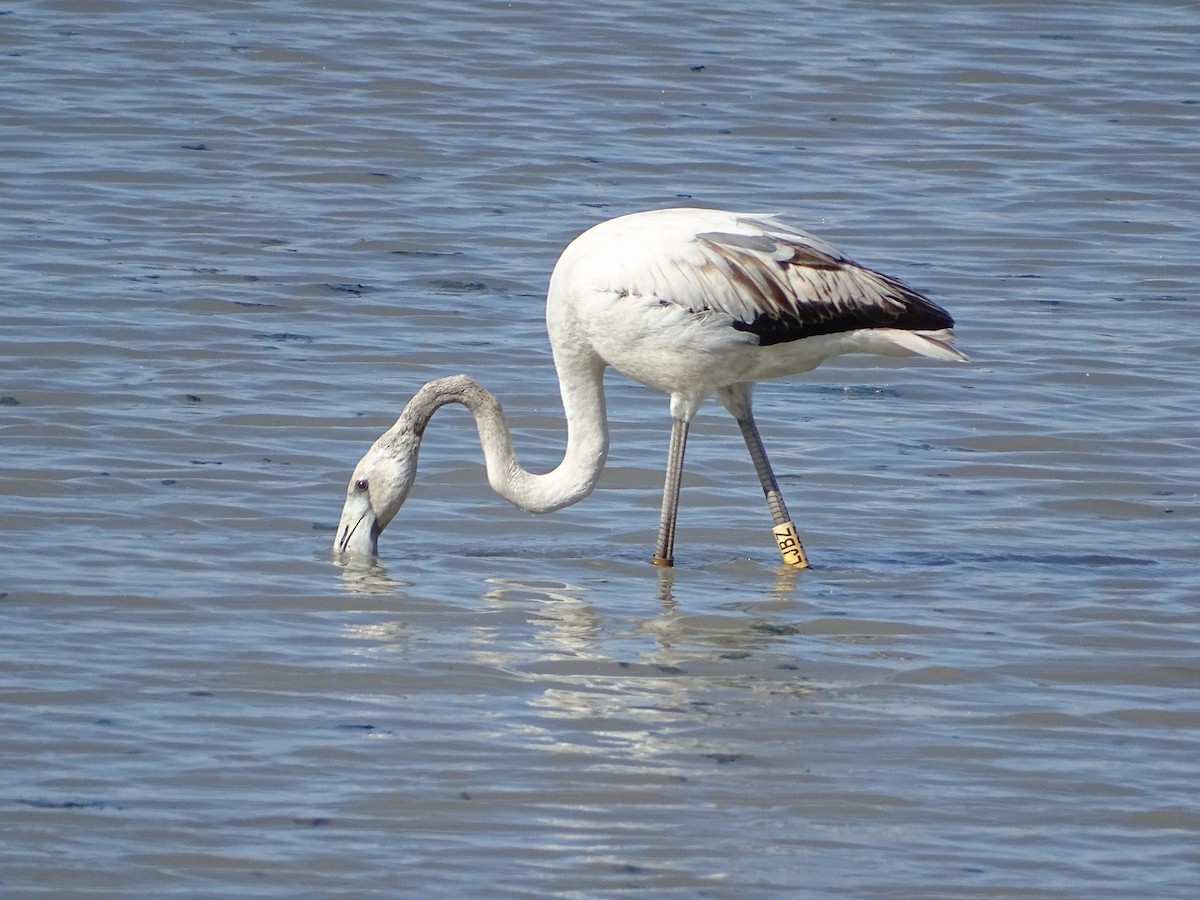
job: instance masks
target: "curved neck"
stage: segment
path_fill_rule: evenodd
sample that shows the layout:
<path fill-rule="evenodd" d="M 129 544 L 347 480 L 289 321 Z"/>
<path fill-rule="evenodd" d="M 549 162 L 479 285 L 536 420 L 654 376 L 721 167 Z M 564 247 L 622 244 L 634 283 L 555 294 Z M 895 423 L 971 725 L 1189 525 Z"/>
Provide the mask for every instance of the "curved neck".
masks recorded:
<path fill-rule="evenodd" d="M 474 415 L 485 459 L 489 483 L 495 491 L 521 509 L 532 512 L 550 512 L 571 505 L 589 495 L 597 483 L 605 462 L 608 446 L 608 432 L 603 386 L 603 363 L 591 356 L 564 360 L 556 357 L 562 399 L 567 421 L 567 447 L 562 463 L 546 474 L 532 474 L 520 465 L 513 449 L 511 432 L 499 401 L 493 394 L 473 379 L 464 375 L 446 377 L 426 383 L 407 405 L 391 431 L 412 433 L 419 442 L 430 419 L 436 410 L 449 403 L 462 403 Z"/>

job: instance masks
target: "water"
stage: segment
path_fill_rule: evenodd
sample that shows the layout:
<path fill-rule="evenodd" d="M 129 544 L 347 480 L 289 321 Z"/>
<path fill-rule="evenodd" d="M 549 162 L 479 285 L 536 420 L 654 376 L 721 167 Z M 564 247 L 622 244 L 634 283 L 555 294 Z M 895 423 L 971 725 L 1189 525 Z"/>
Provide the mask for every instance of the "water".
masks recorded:
<path fill-rule="evenodd" d="M 522 896 L 1191 897 L 1200 878 L 1197 389 L 1200 88 L 1195 80 L 1197 4 L 782 4 L 573 5 L 318 3 L 102 4 L 20 2 L 0 11 L 3 330 L 0 334 L 0 890 L 7 896 Z M 548 518 L 520 514 L 488 491 L 466 413 L 440 412 L 424 446 L 417 492 L 385 536 L 376 569 L 340 569 L 327 554 L 350 466 L 425 379 L 468 370 L 504 398 L 527 466 L 550 467 L 562 450 L 560 411 L 540 314 L 555 255 L 578 231 L 611 214 L 684 203 L 777 211 L 929 294 L 954 312 L 970 367 L 848 359 L 757 393 L 764 436 L 816 569 L 788 576 L 777 569 L 766 512 L 735 428 L 714 405 L 701 413 L 690 444 L 675 572 L 649 567 L 667 433 L 665 399 L 611 376 L 612 456 L 597 493 Z"/>

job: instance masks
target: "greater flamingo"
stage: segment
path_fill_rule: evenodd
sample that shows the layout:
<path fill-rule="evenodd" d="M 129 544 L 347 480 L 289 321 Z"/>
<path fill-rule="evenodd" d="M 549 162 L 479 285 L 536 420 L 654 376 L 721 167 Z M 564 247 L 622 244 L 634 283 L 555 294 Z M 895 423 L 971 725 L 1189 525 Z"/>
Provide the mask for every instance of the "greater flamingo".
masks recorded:
<path fill-rule="evenodd" d="M 545 317 L 567 422 L 567 447 L 561 464 L 545 474 L 531 474 L 517 462 L 504 412 L 494 395 L 468 376 L 458 375 L 427 382 L 414 396 L 395 423 L 374 443 L 352 471 L 333 549 L 348 556 L 376 555 L 378 538 L 405 501 L 414 482 L 419 446 L 430 418 L 443 404 L 463 403 L 475 416 L 491 488 L 521 509 L 542 514 L 573 504 L 592 493 L 604 465 L 609 442 L 602 374 L 609 365 L 637 381 L 669 394 L 672 424 L 660 523 L 652 562 L 672 566 L 681 472 L 689 426 L 704 398 L 714 394 L 739 424 L 774 520 L 776 540 L 785 565 L 803 569 L 809 564 L 781 496 L 751 411 L 754 382 L 809 371 L 831 356 L 855 352 L 961 361 L 966 357 L 953 348 L 953 319 L 944 309 L 891 277 L 856 264 L 829 243 L 765 215 L 698 209 L 668 209 L 631 214 L 602 222 L 576 238 L 560 256 L 550 280 Z"/>

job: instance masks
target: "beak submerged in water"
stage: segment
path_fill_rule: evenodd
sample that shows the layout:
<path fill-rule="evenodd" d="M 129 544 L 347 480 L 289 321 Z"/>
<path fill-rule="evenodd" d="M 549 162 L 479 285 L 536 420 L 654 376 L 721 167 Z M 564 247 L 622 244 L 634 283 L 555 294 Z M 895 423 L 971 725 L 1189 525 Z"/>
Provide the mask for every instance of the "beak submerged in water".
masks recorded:
<path fill-rule="evenodd" d="M 377 556 L 378 537 L 382 529 L 372 503 L 366 479 L 359 479 L 351 484 L 344 505 L 333 546 L 334 553 L 352 556 Z"/>

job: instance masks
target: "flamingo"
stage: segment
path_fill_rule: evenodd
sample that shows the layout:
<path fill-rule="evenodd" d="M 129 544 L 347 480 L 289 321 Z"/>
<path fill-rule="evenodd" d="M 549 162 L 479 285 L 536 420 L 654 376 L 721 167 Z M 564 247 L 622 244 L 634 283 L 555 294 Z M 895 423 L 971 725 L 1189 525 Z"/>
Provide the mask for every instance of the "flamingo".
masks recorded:
<path fill-rule="evenodd" d="M 607 366 L 670 396 L 671 428 L 660 520 L 652 563 L 672 567 L 681 476 L 688 429 L 703 400 L 714 395 L 739 425 L 773 518 L 777 545 L 785 565 L 805 569 L 809 562 L 783 500 L 751 410 L 754 383 L 809 371 L 831 356 L 859 352 L 965 362 L 966 357 L 953 347 L 953 319 L 943 308 L 891 277 L 857 264 L 825 240 L 786 225 L 773 216 L 684 207 L 635 213 L 598 223 L 567 245 L 552 273 L 547 296 L 546 321 L 567 424 L 567 444 L 562 462 L 548 473 L 532 474 L 518 463 L 502 407 L 494 395 L 468 375 L 432 380 L 419 389 L 392 427 L 376 440 L 352 471 L 333 547 L 343 556 L 376 556 L 379 537 L 411 492 L 421 440 L 433 412 L 450 402 L 465 405 L 475 418 L 491 488 L 522 510 L 543 514 L 574 504 L 592 493 L 604 466 L 609 443 L 603 377 Z"/>

